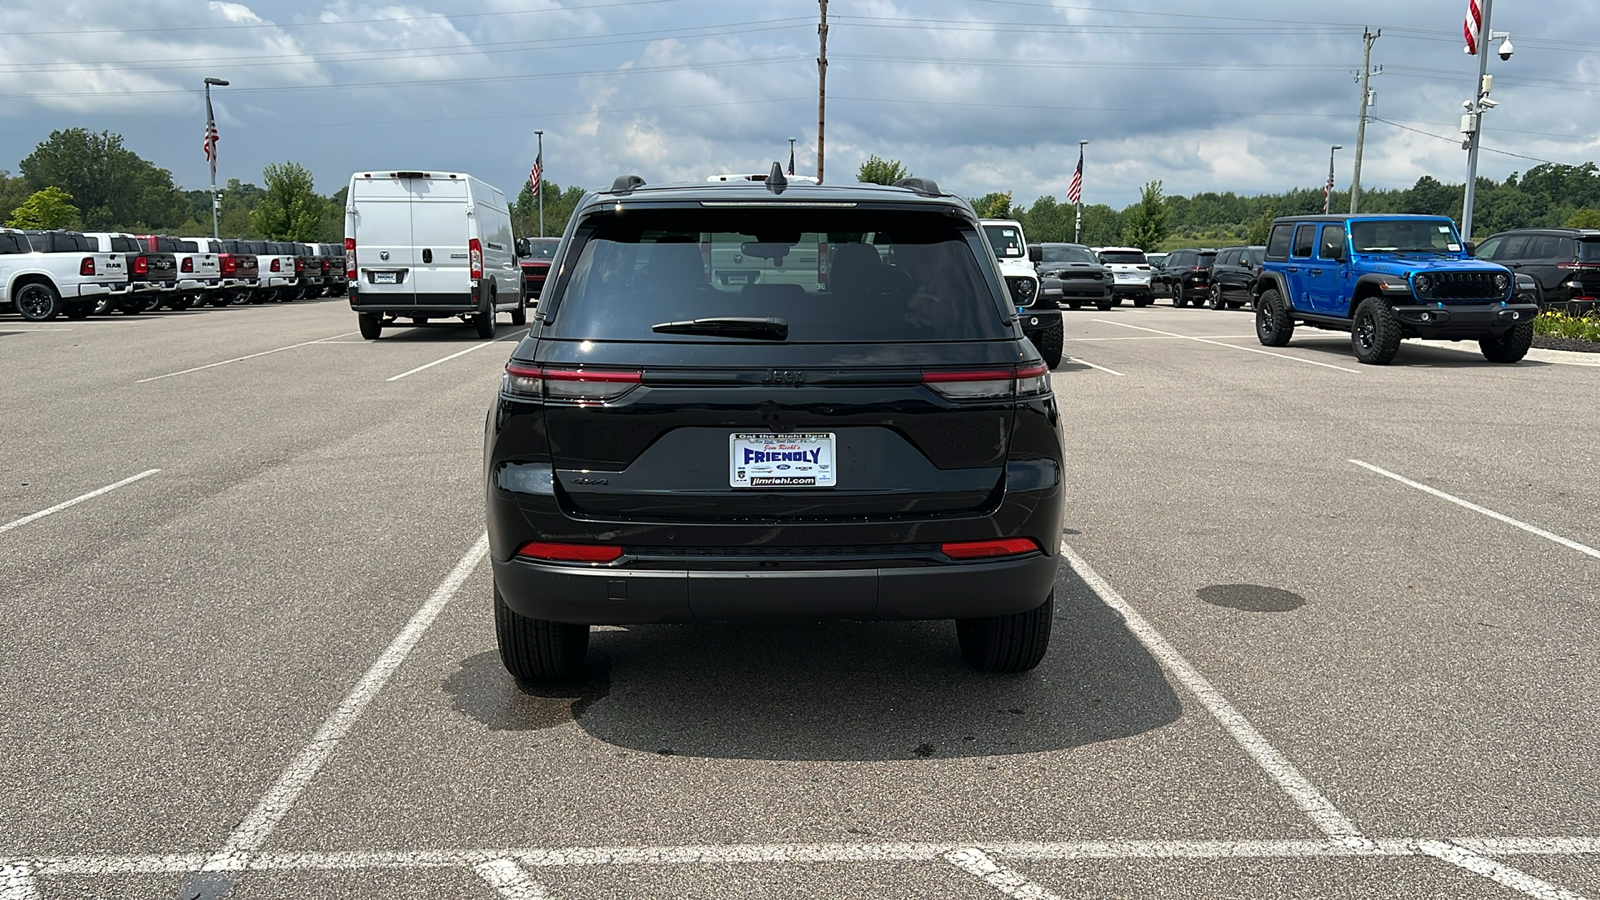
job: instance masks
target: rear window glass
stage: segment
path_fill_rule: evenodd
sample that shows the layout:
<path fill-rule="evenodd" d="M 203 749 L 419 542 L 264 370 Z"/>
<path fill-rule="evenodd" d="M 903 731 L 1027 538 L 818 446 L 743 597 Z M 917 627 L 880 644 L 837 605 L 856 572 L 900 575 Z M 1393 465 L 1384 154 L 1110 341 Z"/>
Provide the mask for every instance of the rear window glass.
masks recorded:
<path fill-rule="evenodd" d="M 1205 267 L 1212 266 L 1215 260 L 1216 252 L 1200 252 L 1198 255 L 1197 265 Z"/>
<path fill-rule="evenodd" d="M 199 252 L 198 246 L 195 241 L 187 240 L 177 240 L 172 242 L 177 252 L 192 253 Z"/>
<path fill-rule="evenodd" d="M 1600 240 L 1580 240 L 1576 242 L 1576 258 L 1580 260 L 1600 262 Z"/>
<path fill-rule="evenodd" d="M 31 247 L 26 240 L 24 235 L 12 233 L 0 233 L 0 254 L 14 254 L 31 252 Z"/>
<path fill-rule="evenodd" d="M 682 341 L 748 339 L 657 333 L 652 326 L 707 317 L 778 318 L 788 323 L 788 342 L 958 341 L 1011 338 L 1011 326 L 1000 310 L 999 287 L 979 261 L 988 248 L 978 234 L 943 214 L 889 210 L 630 210 L 589 220 L 577 236 L 579 245 L 549 333 L 553 338 Z"/>
<path fill-rule="evenodd" d="M 1277 225 L 1272 228 L 1265 254 L 1267 258 L 1282 259 L 1288 258 L 1293 228 L 1289 225 Z"/>
<path fill-rule="evenodd" d="M 123 253 L 132 252 L 136 253 L 144 250 L 139 241 L 129 237 L 113 236 L 110 239 L 111 252 Z"/>
<path fill-rule="evenodd" d="M 1315 243 L 1316 225 L 1305 224 L 1297 227 L 1295 233 L 1293 251 L 1292 256 L 1299 258 L 1310 257 Z"/>
<path fill-rule="evenodd" d="M 1087 248 L 1066 246 L 1042 245 L 1043 263 L 1080 263 L 1094 265 L 1097 261 L 1092 253 Z"/>
<path fill-rule="evenodd" d="M 1147 260 L 1142 252 L 1134 251 L 1102 251 L 1099 259 L 1106 264 L 1146 264 Z"/>
<path fill-rule="evenodd" d="M 1021 229 L 1013 225 L 985 225 L 982 226 L 995 255 L 1001 258 L 1018 258 L 1024 255 Z"/>
<path fill-rule="evenodd" d="M 559 245 L 559 241 L 529 241 L 527 248 L 527 252 L 522 258 L 535 259 L 552 259 Z"/>

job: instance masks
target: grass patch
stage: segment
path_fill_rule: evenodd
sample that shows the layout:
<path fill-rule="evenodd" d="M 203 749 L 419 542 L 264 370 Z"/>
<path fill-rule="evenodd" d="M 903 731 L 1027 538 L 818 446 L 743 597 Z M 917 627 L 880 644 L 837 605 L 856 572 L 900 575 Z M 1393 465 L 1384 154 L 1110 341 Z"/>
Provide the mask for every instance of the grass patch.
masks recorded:
<path fill-rule="evenodd" d="M 1600 342 L 1600 320 L 1592 316 L 1572 316 L 1556 310 L 1549 310 L 1538 315 L 1533 323 L 1536 334 L 1560 338 Z"/>

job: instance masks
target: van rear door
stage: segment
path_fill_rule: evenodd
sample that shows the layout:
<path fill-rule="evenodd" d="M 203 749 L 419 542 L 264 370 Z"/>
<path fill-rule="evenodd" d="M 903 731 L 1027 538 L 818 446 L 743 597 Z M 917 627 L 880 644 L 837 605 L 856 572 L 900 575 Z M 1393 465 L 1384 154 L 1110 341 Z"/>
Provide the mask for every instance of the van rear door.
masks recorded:
<path fill-rule="evenodd" d="M 470 305 L 474 299 L 470 289 L 469 239 L 473 234 L 467 210 L 470 203 L 466 178 L 433 177 L 410 179 L 412 237 L 414 258 L 413 278 L 418 305 L 455 304 Z"/>
<path fill-rule="evenodd" d="M 359 287 L 364 302 L 400 306 L 415 306 L 416 286 L 412 275 L 417 261 L 412 238 L 412 179 L 384 173 L 357 176 L 353 180 L 351 205 L 354 210 L 354 229 L 350 234 L 356 239 Z"/>

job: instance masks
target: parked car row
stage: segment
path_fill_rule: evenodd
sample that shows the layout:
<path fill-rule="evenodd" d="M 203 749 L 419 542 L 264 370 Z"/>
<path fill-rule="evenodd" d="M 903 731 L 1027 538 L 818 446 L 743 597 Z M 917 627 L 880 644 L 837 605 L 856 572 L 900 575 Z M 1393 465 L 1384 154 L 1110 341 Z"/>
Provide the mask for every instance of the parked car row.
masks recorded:
<path fill-rule="evenodd" d="M 343 247 L 339 244 L 241 240 L 58 230 L 23 230 L 0 228 L 0 311 L 14 311 L 30 321 L 47 321 L 62 315 L 74 319 L 111 311 L 134 315 L 164 307 L 180 311 L 199 306 L 286 301 L 344 294 L 348 289 Z"/>

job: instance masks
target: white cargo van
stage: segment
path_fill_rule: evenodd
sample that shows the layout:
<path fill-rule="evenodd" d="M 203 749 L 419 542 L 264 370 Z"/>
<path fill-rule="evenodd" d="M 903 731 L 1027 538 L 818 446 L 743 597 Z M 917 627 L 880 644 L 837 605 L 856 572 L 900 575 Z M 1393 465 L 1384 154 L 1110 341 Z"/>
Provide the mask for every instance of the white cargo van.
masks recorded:
<path fill-rule="evenodd" d="M 351 309 L 357 312 L 362 336 L 377 340 L 384 326 L 406 318 L 417 324 L 452 316 L 473 324 L 481 338 L 494 337 L 496 312 L 510 312 L 512 324 L 524 325 L 526 315 L 521 296 L 521 281 L 508 205 L 503 192 L 468 174 L 418 171 L 373 171 L 353 173 L 347 195 L 345 259 Z"/>

